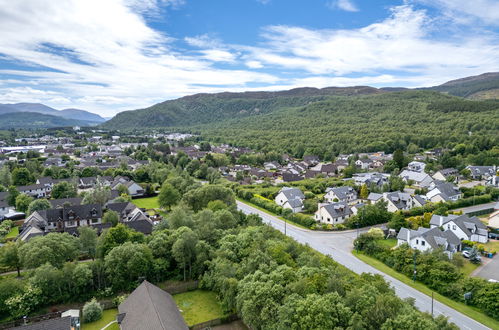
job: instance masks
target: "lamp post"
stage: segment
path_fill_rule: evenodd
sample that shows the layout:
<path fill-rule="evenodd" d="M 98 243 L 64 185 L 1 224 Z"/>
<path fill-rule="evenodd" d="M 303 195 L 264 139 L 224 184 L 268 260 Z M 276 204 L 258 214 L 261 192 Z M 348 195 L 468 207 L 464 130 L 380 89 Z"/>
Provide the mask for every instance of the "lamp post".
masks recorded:
<path fill-rule="evenodd" d="M 417 253 L 413 252 L 414 267 L 413 274 L 413 282 L 415 282 L 416 278 L 417 271 L 416 268 L 416 254 Z"/>

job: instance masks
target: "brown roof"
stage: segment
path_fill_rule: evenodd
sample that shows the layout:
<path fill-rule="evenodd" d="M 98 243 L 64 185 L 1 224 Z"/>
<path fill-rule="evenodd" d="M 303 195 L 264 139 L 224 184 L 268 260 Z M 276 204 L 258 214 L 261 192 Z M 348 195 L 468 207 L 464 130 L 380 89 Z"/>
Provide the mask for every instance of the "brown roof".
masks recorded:
<path fill-rule="evenodd" d="M 167 330 L 188 329 L 188 328 L 175 302 L 170 294 L 147 281 L 143 281 L 118 308 L 121 320 L 120 326 L 121 330 Z"/>

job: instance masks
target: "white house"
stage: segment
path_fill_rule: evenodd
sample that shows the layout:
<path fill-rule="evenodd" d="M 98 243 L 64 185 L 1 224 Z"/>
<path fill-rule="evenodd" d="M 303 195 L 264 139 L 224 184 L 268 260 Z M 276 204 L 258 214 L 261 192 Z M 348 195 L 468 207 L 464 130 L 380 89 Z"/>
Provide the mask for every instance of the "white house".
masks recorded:
<path fill-rule="evenodd" d="M 423 252 L 439 248 L 442 248 L 444 252 L 451 258 L 452 254 L 461 250 L 461 241 L 452 231 L 443 231 L 438 228 L 425 228 L 421 227 L 416 230 L 401 228 L 397 236 L 397 247 L 403 244 L 407 244 L 412 248 Z"/>
<path fill-rule="evenodd" d="M 414 206 L 414 202 L 412 197 L 410 194 L 397 191 L 395 192 L 387 192 L 383 193 L 382 199 L 387 202 L 387 210 L 390 212 L 394 212 L 404 210 L 409 210 Z"/>
<path fill-rule="evenodd" d="M 430 189 L 426 195 L 426 198 L 432 202 L 436 203 L 440 202 L 455 201 L 461 198 L 462 195 L 458 187 L 448 182 L 437 181 L 431 185 L 430 184 Z"/>
<path fill-rule="evenodd" d="M 355 189 L 349 186 L 340 186 L 342 187 L 328 188 L 326 189 L 326 193 L 324 196 L 325 201 L 330 202 L 328 203 L 339 202 L 345 202 L 349 204 L 354 203 L 357 199 L 358 198 L 357 193 Z"/>
<path fill-rule="evenodd" d="M 426 164 L 422 162 L 418 161 L 413 161 L 408 164 L 408 168 L 410 171 L 421 172 L 419 173 L 424 172 L 424 170 L 426 166 Z"/>
<path fill-rule="evenodd" d="M 296 188 L 287 187 L 283 187 L 279 192 L 275 198 L 275 202 L 280 206 L 287 209 L 291 209 L 294 213 L 303 211 L 303 202 L 305 198 L 303 194 L 300 189 Z"/>
<path fill-rule="evenodd" d="M 0 218 L 11 212 L 14 212 L 15 207 L 8 205 L 8 204 L 6 200 L 0 200 Z"/>
<path fill-rule="evenodd" d="M 406 182 L 412 181 L 416 185 L 420 187 L 429 187 L 433 180 L 429 175 L 423 172 L 419 172 L 407 170 L 404 170 L 398 175 Z"/>
<path fill-rule="evenodd" d="M 18 186 L 17 189 L 20 192 L 35 198 L 44 198 L 50 195 L 51 187 L 43 184 L 32 184 L 34 185 L 22 186 Z"/>
<path fill-rule="evenodd" d="M 334 225 L 343 223 L 347 219 L 353 214 L 352 211 L 346 202 L 340 202 L 336 203 L 319 203 L 318 208 L 316 212 L 314 217 L 316 221 L 327 224 L 330 224 Z"/>
<path fill-rule="evenodd" d="M 130 195 L 130 196 L 134 197 L 138 197 L 143 196 L 145 192 L 143 188 L 138 184 L 132 180 L 128 180 L 130 179 L 124 177 L 118 176 L 111 185 L 111 189 L 117 189 L 118 185 L 123 185 L 127 188 Z"/>
<path fill-rule="evenodd" d="M 437 215 L 433 215 L 430 221 L 430 228 L 442 228 L 446 231 L 451 231 L 461 240 L 468 240 L 481 243 L 485 243 L 488 242 L 488 233 L 487 228 L 479 219 L 475 217 L 471 217 L 471 218 L 467 215 L 463 215 L 459 216 L 455 215 L 443 216 Z"/>
<path fill-rule="evenodd" d="M 445 181 L 451 176 L 457 177 L 459 174 L 458 170 L 453 168 L 448 168 L 437 171 L 432 177 L 432 178 L 436 180 Z"/>

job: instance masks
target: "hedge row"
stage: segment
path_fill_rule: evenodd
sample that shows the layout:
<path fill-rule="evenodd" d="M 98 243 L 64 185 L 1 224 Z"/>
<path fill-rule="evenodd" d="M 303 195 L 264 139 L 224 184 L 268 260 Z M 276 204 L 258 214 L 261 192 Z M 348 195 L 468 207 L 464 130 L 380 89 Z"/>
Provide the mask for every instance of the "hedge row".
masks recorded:
<path fill-rule="evenodd" d="M 469 198 L 465 198 L 452 202 L 432 203 L 428 203 L 422 207 L 416 207 L 403 212 L 405 216 L 411 216 L 422 215 L 427 212 L 432 212 L 438 209 L 442 209 L 449 210 L 471 206 L 480 204 L 484 204 L 493 201 L 492 195 L 486 194 L 485 195 L 477 196 Z"/>

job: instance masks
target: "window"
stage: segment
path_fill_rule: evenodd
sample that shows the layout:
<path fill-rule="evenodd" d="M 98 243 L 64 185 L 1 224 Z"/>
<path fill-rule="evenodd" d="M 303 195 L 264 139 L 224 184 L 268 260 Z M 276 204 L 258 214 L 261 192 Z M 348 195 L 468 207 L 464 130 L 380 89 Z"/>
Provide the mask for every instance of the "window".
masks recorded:
<path fill-rule="evenodd" d="M 456 230 L 456 225 L 453 225 L 452 228 L 452 230 Z"/>
<path fill-rule="evenodd" d="M 67 226 L 74 226 L 75 224 L 75 222 L 73 221 L 68 221 L 67 224 Z"/>
<path fill-rule="evenodd" d="M 417 244 L 419 244 L 419 240 L 417 238 L 416 243 Z"/>
<path fill-rule="evenodd" d="M 425 246 L 425 241 L 421 241 L 421 245 L 424 246 Z"/>
<path fill-rule="evenodd" d="M 94 223 L 98 223 L 99 221 L 99 219 L 92 219 L 91 222 Z"/>

